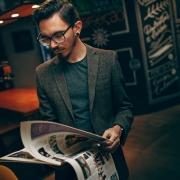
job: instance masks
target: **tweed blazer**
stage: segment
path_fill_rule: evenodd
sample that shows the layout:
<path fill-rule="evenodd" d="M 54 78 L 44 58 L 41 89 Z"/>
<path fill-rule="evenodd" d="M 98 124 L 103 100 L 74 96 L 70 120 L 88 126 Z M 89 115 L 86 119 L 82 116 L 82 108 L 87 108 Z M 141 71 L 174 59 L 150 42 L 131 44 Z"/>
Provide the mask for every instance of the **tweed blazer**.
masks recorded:
<path fill-rule="evenodd" d="M 89 101 L 90 113 L 93 126 L 96 134 L 101 135 L 103 134 L 105 130 L 117 124 L 121 125 L 124 129 L 123 136 L 121 139 L 121 144 L 123 145 L 130 130 L 133 119 L 132 108 L 132 104 L 130 103 L 125 91 L 124 81 L 117 54 L 115 51 L 98 49 L 85 44 L 87 51 L 88 79 L 88 85 Z M 52 59 L 40 65 L 36 69 L 36 76 L 37 92 L 40 104 L 39 105 L 40 110 L 43 120 L 55 121 L 60 123 L 74 127 L 75 126 L 74 119 L 73 111 L 69 94 L 63 70 L 63 64 L 57 56 Z M 117 151 L 118 157 L 121 156 L 121 169 L 126 166 L 124 158 L 121 148 Z M 124 177 L 128 176 L 127 175 L 127 168 L 125 168 L 126 174 L 124 171 Z"/>

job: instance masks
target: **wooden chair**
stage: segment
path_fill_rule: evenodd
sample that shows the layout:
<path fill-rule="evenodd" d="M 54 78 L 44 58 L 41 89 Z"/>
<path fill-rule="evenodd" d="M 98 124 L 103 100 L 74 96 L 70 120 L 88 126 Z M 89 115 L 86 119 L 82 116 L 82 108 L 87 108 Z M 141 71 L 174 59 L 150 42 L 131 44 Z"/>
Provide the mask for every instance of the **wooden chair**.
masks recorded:
<path fill-rule="evenodd" d="M 0 165 L 0 180 L 18 180 L 18 179 L 14 173 L 7 167 L 2 165 Z"/>

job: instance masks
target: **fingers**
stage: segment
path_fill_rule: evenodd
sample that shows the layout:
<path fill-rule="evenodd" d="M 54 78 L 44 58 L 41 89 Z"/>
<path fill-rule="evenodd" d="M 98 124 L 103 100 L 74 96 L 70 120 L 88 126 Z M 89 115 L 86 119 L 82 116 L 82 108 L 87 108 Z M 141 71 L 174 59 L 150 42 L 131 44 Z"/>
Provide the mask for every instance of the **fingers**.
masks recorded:
<path fill-rule="evenodd" d="M 119 128 L 118 126 L 114 128 L 110 128 L 105 131 L 102 137 L 105 138 L 106 138 L 112 141 L 114 143 L 106 142 L 102 143 L 100 147 L 102 149 L 106 151 L 107 152 L 112 153 L 119 147 L 120 143 L 120 135 L 118 127 Z"/>
<path fill-rule="evenodd" d="M 109 146 L 106 144 L 104 146 L 104 144 L 100 146 L 101 149 L 107 152 L 112 153 L 118 148 L 120 144 L 120 140 L 118 139 L 116 139 L 113 143 L 113 144 Z"/>
<path fill-rule="evenodd" d="M 110 135 L 110 133 L 107 129 L 102 136 L 104 138 L 105 138 L 109 139 Z"/>
<path fill-rule="evenodd" d="M 99 144 L 104 147 L 106 146 L 110 146 L 115 142 L 111 142 L 110 141 L 106 142 L 103 142 Z"/>
<path fill-rule="evenodd" d="M 114 131 L 113 131 L 111 127 L 110 129 L 106 130 L 103 135 L 102 137 L 105 138 L 110 139 L 108 140 L 114 141 L 118 138 L 120 137 L 118 135 L 120 134 L 118 134 Z"/>

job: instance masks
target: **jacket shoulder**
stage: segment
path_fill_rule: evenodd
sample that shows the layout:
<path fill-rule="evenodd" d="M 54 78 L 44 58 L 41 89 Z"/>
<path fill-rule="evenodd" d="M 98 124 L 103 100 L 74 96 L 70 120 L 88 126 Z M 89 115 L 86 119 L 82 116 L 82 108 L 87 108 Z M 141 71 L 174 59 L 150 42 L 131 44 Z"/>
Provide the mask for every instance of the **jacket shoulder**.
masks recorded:
<path fill-rule="evenodd" d="M 58 59 L 55 55 L 55 57 L 41 64 L 36 67 L 36 72 L 46 70 L 53 67 L 54 65 L 55 67 L 55 63 L 56 63 Z"/>
<path fill-rule="evenodd" d="M 102 53 L 108 54 L 112 54 L 117 52 L 113 50 L 108 50 L 95 47 L 93 47 L 89 45 L 85 44 L 88 50 L 94 51 L 96 53 L 101 53 L 104 54 Z"/>

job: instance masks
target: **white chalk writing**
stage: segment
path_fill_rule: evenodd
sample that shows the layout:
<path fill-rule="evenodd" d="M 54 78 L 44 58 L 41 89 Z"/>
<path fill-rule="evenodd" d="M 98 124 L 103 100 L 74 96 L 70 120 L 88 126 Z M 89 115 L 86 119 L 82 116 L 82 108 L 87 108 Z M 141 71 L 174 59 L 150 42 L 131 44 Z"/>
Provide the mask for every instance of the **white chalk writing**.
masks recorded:
<path fill-rule="evenodd" d="M 170 86 L 176 81 L 178 81 L 178 76 L 175 76 L 171 74 L 165 74 L 165 75 L 159 78 L 154 79 L 152 83 L 154 86 L 154 93 L 155 95 L 159 95 L 160 94 Z"/>
<path fill-rule="evenodd" d="M 149 24 L 144 27 L 144 33 L 149 36 L 151 36 L 152 39 L 155 40 L 159 34 L 163 32 L 163 31 L 167 29 L 167 24 L 165 24 L 166 21 L 170 19 L 170 17 L 168 13 L 169 12 L 164 11 L 166 12 L 163 12 L 161 16 L 158 19 L 158 21 L 155 20 L 153 24 L 153 26 L 152 26 Z"/>
<path fill-rule="evenodd" d="M 144 20 L 147 20 L 149 18 L 153 18 L 158 17 L 156 16 L 160 14 L 158 13 L 162 13 L 165 9 L 166 8 L 167 8 L 169 4 L 168 0 L 164 0 L 166 1 L 162 1 L 158 3 L 157 2 L 154 6 L 154 4 L 150 7 L 148 7 L 147 12 L 147 16 L 144 17 Z"/>
<path fill-rule="evenodd" d="M 138 0 L 139 4 L 143 6 L 147 6 L 152 3 L 156 1 L 157 0 Z"/>

